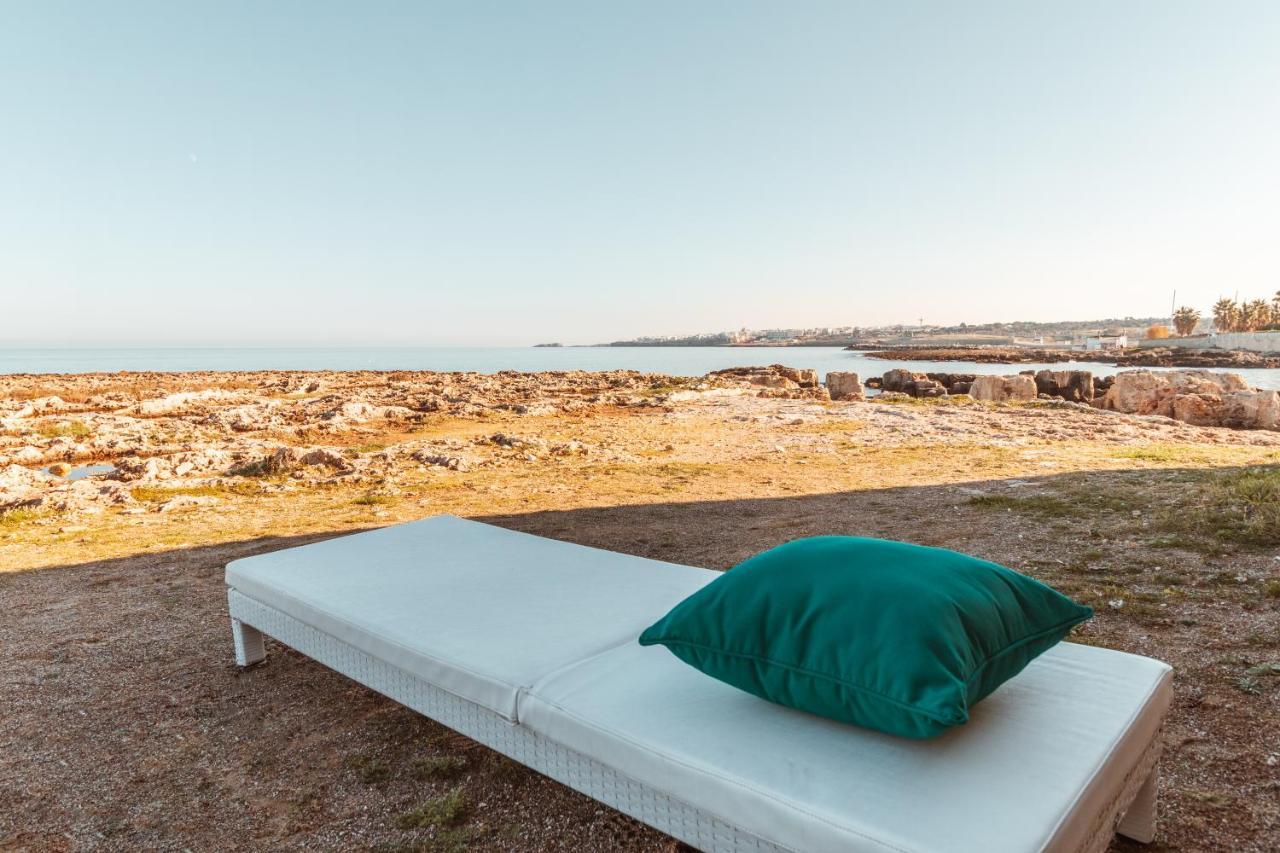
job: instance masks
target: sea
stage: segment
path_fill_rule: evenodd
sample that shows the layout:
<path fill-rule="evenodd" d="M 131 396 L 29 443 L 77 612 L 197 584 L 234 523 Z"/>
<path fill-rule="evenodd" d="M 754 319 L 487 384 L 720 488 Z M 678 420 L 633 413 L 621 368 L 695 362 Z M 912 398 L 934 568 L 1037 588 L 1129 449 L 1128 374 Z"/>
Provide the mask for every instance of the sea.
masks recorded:
<path fill-rule="evenodd" d="M 724 368 L 779 363 L 798 368 L 815 368 L 821 375 L 829 371 L 854 371 L 864 378 L 879 375 L 896 365 L 923 372 L 1006 374 L 1045 368 L 1090 370 L 1102 376 L 1116 373 L 1116 365 L 1087 361 L 1046 364 L 987 364 L 962 361 L 893 361 L 868 358 L 864 353 L 830 347 L 563 347 L 207 348 L 118 348 L 0 349 L 0 374 L 34 373 L 55 374 L 132 371 L 367 370 L 425 370 L 451 372 L 549 371 L 626 369 L 680 376 L 698 376 Z M 1237 369 L 1252 386 L 1280 391 L 1280 369 Z"/>

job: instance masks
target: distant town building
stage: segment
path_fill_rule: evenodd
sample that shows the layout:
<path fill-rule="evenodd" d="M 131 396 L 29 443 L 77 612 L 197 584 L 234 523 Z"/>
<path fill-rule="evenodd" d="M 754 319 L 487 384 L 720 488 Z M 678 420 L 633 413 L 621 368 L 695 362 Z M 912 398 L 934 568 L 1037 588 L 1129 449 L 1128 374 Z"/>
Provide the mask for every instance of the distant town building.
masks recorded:
<path fill-rule="evenodd" d="M 1102 334 L 1103 335 L 1089 336 L 1084 339 L 1084 350 L 1089 351 L 1123 349 L 1129 347 L 1128 336 L 1124 334 L 1118 334 L 1114 335 Z"/>

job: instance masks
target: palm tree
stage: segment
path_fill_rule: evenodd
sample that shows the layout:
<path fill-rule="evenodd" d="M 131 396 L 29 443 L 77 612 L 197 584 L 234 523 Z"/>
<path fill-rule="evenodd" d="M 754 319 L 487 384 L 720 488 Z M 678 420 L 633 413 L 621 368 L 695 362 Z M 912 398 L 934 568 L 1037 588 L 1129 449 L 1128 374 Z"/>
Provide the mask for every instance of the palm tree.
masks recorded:
<path fill-rule="evenodd" d="M 1217 300 L 1213 308 L 1214 326 L 1218 332 L 1232 332 L 1238 330 L 1240 318 L 1240 310 L 1235 300 L 1226 298 Z"/>
<path fill-rule="evenodd" d="M 1264 299 L 1255 299 L 1244 303 L 1240 310 L 1242 327 L 1244 331 L 1257 331 L 1270 323 L 1271 317 L 1271 305 Z"/>
<path fill-rule="evenodd" d="M 1193 308 L 1184 306 L 1175 311 L 1172 318 L 1175 329 L 1179 336 L 1184 336 L 1191 335 L 1194 331 L 1199 322 L 1201 316 L 1199 311 Z"/>

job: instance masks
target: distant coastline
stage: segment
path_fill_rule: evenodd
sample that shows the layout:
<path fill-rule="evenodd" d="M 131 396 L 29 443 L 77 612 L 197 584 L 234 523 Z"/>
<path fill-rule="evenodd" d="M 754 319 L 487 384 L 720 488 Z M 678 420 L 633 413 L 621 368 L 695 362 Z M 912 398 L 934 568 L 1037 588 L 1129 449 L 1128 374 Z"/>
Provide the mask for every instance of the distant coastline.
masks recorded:
<path fill-rule="evenodd" d="M 670 341 L 624 341 L 587 345 L 593 347 L 626 348 L 681 348 L 694 347 L 717 348 L 769 348 L 774 349 L 797 348 L 827 348 L 836 347 L 849 350 L 856 350 L 883 345 L 877 344 L 852 342 L 847 339 L 835 340 L 817 340 L 769 342 L 763 341 L 741 342 L 723 342 L 697 341 L 691 342 L 681 339 Z"/>
<path fill-rule="evenodd" d="M 963 361 L 978 364 L 1013 364 L 1078 362 L 1085 361 L 1115 365 L 1119 367 L 1183 367 L 1221 369 L 1255 368 L 1280 369 L 1280 353 L 1263 353 L 1245 350 L 1207 348 L 1203 349 L 1186 349 L 1174 347 L 1134 347 L 1122 349 L 1084 351 L 1078 350 L 1044 349 L 1032 347 L 907 347 L 867 351 L 864 347 L 848 347 L 866 358 L 888 361 Z"/>

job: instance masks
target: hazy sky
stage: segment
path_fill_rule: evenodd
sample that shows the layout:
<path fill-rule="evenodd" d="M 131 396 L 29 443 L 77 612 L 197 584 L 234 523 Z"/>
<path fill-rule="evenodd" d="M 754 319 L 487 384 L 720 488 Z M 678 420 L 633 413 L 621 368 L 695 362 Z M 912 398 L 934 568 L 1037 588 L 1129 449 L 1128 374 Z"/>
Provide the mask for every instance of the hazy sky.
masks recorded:
<path fill-rule="evenodd" d="M 0 2 L 0 344 L 524 344 L 751 327 L 1083 318 L 1166 313 L 1171 295 L 1205 310 L 1218 295 L 1268 296 L 1280 288 L 1280 2 L 1254 2 L 689 2 L 127 3 Z"/>

